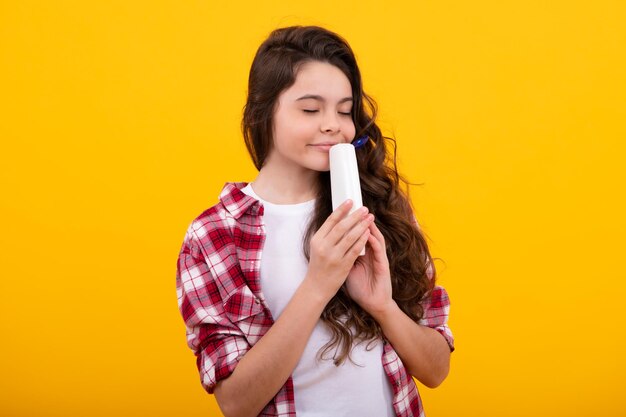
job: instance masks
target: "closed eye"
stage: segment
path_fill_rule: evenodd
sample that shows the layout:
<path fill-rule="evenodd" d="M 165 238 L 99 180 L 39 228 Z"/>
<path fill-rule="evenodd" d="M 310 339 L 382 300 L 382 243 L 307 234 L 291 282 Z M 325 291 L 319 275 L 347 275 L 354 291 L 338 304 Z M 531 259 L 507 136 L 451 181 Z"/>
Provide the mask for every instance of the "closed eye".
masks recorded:
<path fill-rule="evenodd" d="M 317 110 L 315 110 L 303 109 L 303 112 L 308 113 L 315 113 L 319 111 Z M 346 116 L 351 116 L 351 112 L 339 112 L 339 114 Z"/>

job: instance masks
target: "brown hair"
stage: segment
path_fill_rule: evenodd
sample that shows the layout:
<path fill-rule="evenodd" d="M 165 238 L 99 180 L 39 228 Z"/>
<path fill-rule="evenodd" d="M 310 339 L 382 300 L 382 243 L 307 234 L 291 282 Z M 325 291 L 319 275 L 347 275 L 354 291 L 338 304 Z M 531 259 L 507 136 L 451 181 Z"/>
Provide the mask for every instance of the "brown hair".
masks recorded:
<path fill-rule="evenodd" d="M 436 273 L 428 247 L 414 217 L 408 194 L 408 182 L 398 173 L 396 165 L 396 144 L 394 138 L 384 137 L 375 122 L 377 111 L 377 103 L 363 91 L 360 73 L 355 57 L 348 43 L 338 34 L 317 26 L 292 26 L 274 30 L 258 49 L 253 61 L 249 75 L 248 94 L 241 126 L 247 148 L 257 169 L 261 169 L 272 147 L 272 127 L 274 110 L 280 93 L 295 83 L 299 67 L 306 62 L 317 61 L 329 63 L 341 70 L 350 81 L 353 98 L 352 116 L 356 130 L 356 137 L 366 135 L 370 138 L 363 147 L 356 150 L 364 205 L 375 215 L 375 221 L 384 236 L 392 280 L 393 298 L 404 312 L 416 322 L 422 318 L 423 312 L 420 302 L 433 288 L 436 278 Z M 349 297 L 344 285 L 324 308 L 321 318 L 331 329 L 333 336 L 320 353 L 321 357 L 333 348 L 338 348 L 333 356 L 337 365 L 349 358 L 353 342 L 372 341 L 383 336 L 380 326 L 371 316 Z M 309 260 L 310 239 L 332 212 L 329 172 L 320 172 L 318 179 L 318 193 L 314 213 L 305 235 L 303 250 Z M 393 144 L 393 155 L 387 148 Z M 406 185 L 406 191 L 401 190 L 401 184 Z"/>

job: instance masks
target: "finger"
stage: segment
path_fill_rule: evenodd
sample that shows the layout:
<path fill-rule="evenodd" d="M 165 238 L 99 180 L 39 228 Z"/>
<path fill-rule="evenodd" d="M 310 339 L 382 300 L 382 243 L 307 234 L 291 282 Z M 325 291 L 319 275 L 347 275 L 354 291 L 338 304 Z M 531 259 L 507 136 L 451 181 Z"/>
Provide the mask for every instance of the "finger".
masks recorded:
<path fill-rule="evenodd" d="M 348 232 L 357 227 L 362 220 L 366 218 L 368 210 L 367 207 L 360 207 L 360 208 L 349 214 L 336 223 L 328 233 L 325 238 L 330 245 L 334 246 L 338 245 L 341 240 Z"/>
<path fill-rule="evenodd" d="M 369 214 L 362 218 L 353 227 L 340 237 L 336 244 L 336 249 L 339 253 L 344 254 L 348 252 L 354 244 L 356 242 L 362 237 L 364 233 L 370 233 L 369 228 L 370 224 L 373 220 L 373 216 Z M 329 241 L 331 236 L 336 237 L 335 233 L 340 234 L 343 225 L 339 224 L 329 235 Z"/>
<path fill-rule="evenodd" d="M 383 235 L 379 228 L 378 228 L 374 222 L 373 221 L 371 225 L 370 226 L 371 231 L 373 236 L 374 236 L 381 246 L 383 250 L 386 250 L 385 240 Z"/>
<path fill-rule="evenodd" d="M 317 233 L 324 237 L 327 236 L 334 226 L 348 214 L 353 204 L 352 200 L 348 199 L 335 209 L 322 225 Z"/>
<path fill-rule="evenodd" d="M 363 233 L 346 252 L 346 256 L 357 258 L 360 253 L 365 246 L 372 233 L 367 228 Z"/>
<path fill-rule="evenodd" d="M 383 236 L 379 229 L 372 223 L 370 226 L 370 230 L 373 230 L 368 241 L 373 251 L 376 261 L 380 262 L 384 264 L 388 264 L 388 260 Z M 380 236 L 376 238 L 376 235 L 374 231 L 376 231 Z"/>
<path fill-rule="evenodd" d="M 383 249 L 379 240 L 375 237 L 373 233 L 370 232 L 369 239 L 368 237 L 368 242 L 376 257 L 377 259 L 379 256 Z M 371 230 L 371 227 L 370 229 L 367 230 Z"/>
<path fill-rule="evenodd" d="M 385 251 L 378 240 L 371 233 L 368 240 L 368 244 L 370 248 L 371 270 L 375 272 L 373 272 L 374 276 L 377 276 L 378 271 L 382 271 L 379 273 L 390 274 L 390 269 L 389 260 Z M 388 272 L 381 272 L 386 271 Z"/>

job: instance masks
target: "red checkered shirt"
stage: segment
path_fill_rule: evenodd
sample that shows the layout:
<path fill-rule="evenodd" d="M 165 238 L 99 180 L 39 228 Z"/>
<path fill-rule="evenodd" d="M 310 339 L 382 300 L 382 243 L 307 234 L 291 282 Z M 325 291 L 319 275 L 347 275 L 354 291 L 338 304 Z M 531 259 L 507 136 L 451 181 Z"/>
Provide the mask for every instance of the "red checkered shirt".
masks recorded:
<path fill-rule="evenodd" d="M 243 355 L 269 330 L 273 323 L 271 314 L 264 300 L 260 285 L 260 262 L 265 235 L 262 219 L 264 209 L 261 202 L 245 194 L 241 190 L 247 183 L 225 183 L 217 204 L 201 213 L 190 225 L 187 231 L 178 257 L 176 279 L 178 303 L 186 328 L 188 346 L 194 351 L 202 385 L 208 393 L 213 394 L 216 383 L 230 375 Z M 397 416 L 424 416 L 422 403 L 415 383 L 390 343 L 384 341 L 382 364 L 393 390 L 393 407 Z M 434 328 L 443 335 L 453 352 L 454 340 L 448 325 L 449 301 L 446 290 L 437 284 L 428 299 L 423 300 L 424 317 L 419 324 Z M 275 396 L 262 411 L 260 416 L 295 416 L 294 390 L 291 376 Z"/>

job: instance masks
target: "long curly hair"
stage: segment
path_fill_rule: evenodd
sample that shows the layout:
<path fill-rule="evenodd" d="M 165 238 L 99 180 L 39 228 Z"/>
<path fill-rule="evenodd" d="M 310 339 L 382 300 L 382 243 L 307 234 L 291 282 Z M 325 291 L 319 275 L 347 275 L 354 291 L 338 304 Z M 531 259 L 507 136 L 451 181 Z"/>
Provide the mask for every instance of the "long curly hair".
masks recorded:
<path fill-rule="evenodd" d="M 384 235 L 392 282 L 392 296 L 403 312 L 418 323 L 424 312 L 419 302 L 429 294 L 435 284 L 436 273 L 426 241 L 414 216 L 408 193 L 408 183 L 398 172 L 396 162 L 396 141 L 392 138 L 383 136 L 375 122 L 378 110 L 376 102 L 363 91 L 360 72 L 353 52 L 346 40 L 339 35 L 319 26 L 291 26 L 274 30 L 259 47 L 252 63 L 249 77 L 247 101 L 244 107 L 241 127 L 247 148 L 257 169 L 261 169 L 272 148 L 272 126 L 275 107 L 280 93 L 294 84 L 300 66 L 306 62 L 317 61 L 329 63 L 341 70 L 350 81 L 353 98 L 352 118 L 356 129 L 356 137 L 367 135 L 369 139 L 364 146 L 357 149 L 357 155 L 363 203 L 375 217 L 375 223 Z M 384 337 L 379 324 L 349 296 L 344 284 L 325 307 L 320 319 L 330 327 L 332 338 L 319 352 L 320 357 L 334 349 L 332 358 L 337 366 L 349 358 L 353 343 L 371 342 Z M 310 261 L 310 239 L 332 212 L 330 172 L 319 172 L 317 197 L 314 210 L 303 241 L 303 253 Z"/>

